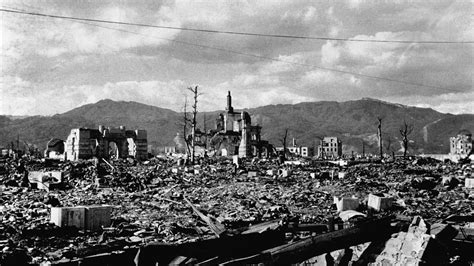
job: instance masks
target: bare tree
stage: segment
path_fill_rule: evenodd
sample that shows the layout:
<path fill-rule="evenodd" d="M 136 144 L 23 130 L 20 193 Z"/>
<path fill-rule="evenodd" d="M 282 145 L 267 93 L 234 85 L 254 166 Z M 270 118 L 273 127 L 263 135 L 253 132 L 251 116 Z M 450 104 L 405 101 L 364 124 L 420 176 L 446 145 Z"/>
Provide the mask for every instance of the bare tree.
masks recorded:
<path fill-rule="evenodd" d="M 402 125 L 399 130 L 402 138 L 403 150 L 403 157 L 405 158 L 407 153 L 409 140 L 408 141 L 408 136 L 412 133 L 413 129 L 413 124 L 409 124 L 404 120 Z"/>
<path fill-rule="evenodd" d="M 378 129 L 377 133 L 378 137 L 379 155 L 381 159 L 383 156 L 383 147 L 382 142 L 383 144 L 382 135 L 382 119 L 381 117 L 377 117 L 378 123 Z"/>
<path fill-rule="evenodd" d="M 191 150 L 192 148 L 191 155 L 191 161 L 193 165 L 195 162 L 195 137 L 197 121 L 196 116 L 197 118 L 197 106 L 198 98 L 201 94 L 198 93 L 198 86 L 193 87 L 195 88 L 190 87 L 187 89 L 193 93 L 193 97 L 192 114 L 192 118 L 191 123 L 192 127 L 192 131 Z"/>
<path fill-rule="evenodd" d="M 283 147 L 283 158 L 285 161 L 286 157 L 287 143 L 288 132 L 289 130 L 287 127 L 285 130 L 285 133 L 282 139 L 281 140 Z"/>
<path fill-rule="evenodd" d="M 205 141 L 204 139 L 205 147 L 206 151 L 208 147 L 208 142 L 207 125 L 207 117 L 205 113 L 203 115 L 203 129 Z"/>

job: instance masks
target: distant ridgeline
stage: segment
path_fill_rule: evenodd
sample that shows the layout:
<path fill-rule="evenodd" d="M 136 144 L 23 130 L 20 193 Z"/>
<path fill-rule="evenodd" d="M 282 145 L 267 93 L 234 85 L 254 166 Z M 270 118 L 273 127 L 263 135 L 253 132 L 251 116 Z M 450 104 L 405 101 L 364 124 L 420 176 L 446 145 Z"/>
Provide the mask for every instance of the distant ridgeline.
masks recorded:
<path fill-rule="evenodd" d="M 242 127 L 242 112 L 244 120 L 253 127 L 252 123 L 261 127 L 260 137 L 277 146 L 281 146 L 281 139 L 288 128 L 288 140 L 295 138 L 301 146 L 316 147 L 321 137 L 333 136 L 342 141 L 342 154 L 361 153 L 364 146 L 365 153 L 377 153 L 377 117 L 382 117 L 382 125 L 384 152 L 401 154 L 402 150 L 399 130 L 404 120 L 415 126 L 413 132 L 409 137 L 409 154 L 431 153 L 436 154 L 448 154 L 450 150 L 450 137 L 456 137 L 460 130 L 474 131 L 474 114 L 453 115 L 440 113 L 431 109 L 405 106 L 372 99 L 363 99 L 349 102 L 310 102 L 291 105 L 271 105 L 234 112 L 229 107 L 223 112 L 208 112 L 198 113 L 198 124 L 200 128 L 218 129 L 241 136 L 241 131 L 234 131 L 235 121 Z M 173 140 L 178 132 L 184 132 L 180 123 L 183 118 L 182 113 L 134 102 L 117 102 L 109 100 L 103 100 L 96 103 L 82 106 L 65 113 L 47 117 L 37 116 L 14 119 L 0 115 L 0 147 L 5 148 L 19 148 L 23 150 L 37 148 L 44 152 L 48 141 L 54 138 L 65 140 L 73 128 L 98 128 L 100 124 L 115 127 L 124 125 L 128 128 L 139 128 L 147 131 L 147 143 L 149 151 L 156 151 L 161 147 L 176 145 Z M 235 140 L 233 146 L 226 146 L 227 155 L 237 153 Z M 219 114 L 230 119 L 223 124 Z M 214 149 L 222 154 L 223 147 Z M 246 117 L 245 113 L 251 114 L 251 120 Z M 218 121 L 205 118 L 217 117 Z M 232 143 L 232 138 L 228 137 L 226 141 Z M 247 132 L 256 130 L 247 127 Z M 245 152 L 253 152 L 251 147 Z M 214 140 L 220 142 L 219 137 Z"/>

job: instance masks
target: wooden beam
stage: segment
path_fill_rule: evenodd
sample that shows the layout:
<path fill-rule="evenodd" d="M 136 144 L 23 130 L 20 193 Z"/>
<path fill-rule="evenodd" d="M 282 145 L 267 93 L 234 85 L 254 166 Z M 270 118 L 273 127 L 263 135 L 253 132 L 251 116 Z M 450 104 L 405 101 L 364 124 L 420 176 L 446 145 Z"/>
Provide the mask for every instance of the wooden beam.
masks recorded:
<path fill-rule="evenodd" d="M 390 225 L 391 217 L 386 217 L 381 219 L 362 223 L 354 227 L 340 230 L 312 237 L 266 250 L 252 256 L 226 262 L 220 265 L 247 264 L 263 263 L 270 265 L 278 264 L 283 265 L 302 262 L 316 256 L 340 249 L 364 243 L 387 238 L 393 233 L 393 229 Z"/>
<path fill-rule="evenodd" d="M 218 237 L 226 231 L 225 227 L 217 221 L 214 223 L 211 219 L 211 218 L 205 215 L 201 212 L 185 197 L 184 198 L 184 199 L 186 202 L 193 210 L 209 227 L 214 234 Z"/>

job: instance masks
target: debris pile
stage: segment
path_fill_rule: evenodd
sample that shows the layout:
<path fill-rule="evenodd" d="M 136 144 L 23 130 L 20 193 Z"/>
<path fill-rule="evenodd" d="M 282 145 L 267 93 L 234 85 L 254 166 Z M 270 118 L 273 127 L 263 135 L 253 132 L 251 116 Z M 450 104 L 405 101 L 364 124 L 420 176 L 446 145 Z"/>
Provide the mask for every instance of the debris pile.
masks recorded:
<path fill-rule="evenodd" d="M 98 259 L 101 255 L 123 262 L 127 259 L 132 264 L 137 250 L 136 264 L 163 263 L 196 263 L 206 261 L 210 264 L 227 263 L 311 263 L 317 261 L 341 260 L 378 263 L 405 256 L 403 262 L 428 262 L 435 256 L 426 248 L 438 241 L 451 249 L 442 251 L 445 261 L 466 260 L 463 245 L 472 245 L 472 233 L 469 237 L 470 218 L 447 221 L 449 217 L 473 217 L 472 165 L 445 164 L 426 160 L 373 163 L 367 162 L 345 166 L 311 162 L 282 165 L 275 161 L 268 160 L 238 161 L 239 166 L 224 158 L 203 160 L 200 165 L 190 166 L 170 158 L 154 158 L 144 162 L 127 159 L 113 161 L 95 160 L 75 162 L 53 163 L 24 158 L 19 161 L 4 159 L 0 162 L 0 262 L 7 265 L 13 261 L 37 264 L 44 262 L 73 262 Z M 431 225 L 449 225 L 455 232 L 440 240 L 447 229 L 433 238 Z M 421 242 L 410 247 L 402 245 L 415 237 Z M 60 178 L 51 179 L 49 173 L 60 173 Z M 69 220 L 68 213 L 78 213 Z M 154 256 L 156 250 L 166 255 Z M 464 232 L 464 238 L 456 232 Z"/>

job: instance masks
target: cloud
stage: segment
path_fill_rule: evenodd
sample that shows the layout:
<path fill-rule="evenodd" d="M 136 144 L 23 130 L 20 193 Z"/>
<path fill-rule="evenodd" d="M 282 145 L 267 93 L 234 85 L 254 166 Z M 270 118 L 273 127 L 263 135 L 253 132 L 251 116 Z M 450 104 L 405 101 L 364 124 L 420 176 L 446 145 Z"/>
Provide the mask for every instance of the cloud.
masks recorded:
<path fill-rule="evenodd" d="M 96 102 L 102 99 L 107 99 L 139 102 L 171 109 L 178 111 L 183 104 L 187 86 L 183 81 L 175 80 L 166 82 L 160 81 L 129 81 L 113 83 L 107 83 L 100 86 L 94 85 L 68 86 L 59 87 L 48 90 L 44 88 L 38 88 L 29 82 L 16 77 L 3 77 L 0 83 L 1 87 L 0 93 L 2 96 L 0 113 L 4 114 L 21 115 L 37 114 L 48 115 L 65 112 L 76 107 L 86 104 Z"/>
<path fill-rule="evenodd" d="M 185 88 L 191 84 L 200 84 L 207 96 L 202 98 L 201 107 L 208 110 L 222 109 L 228 90 L 232 90 L 237 108 L 271 104 L 321 100 L 351 100 L 369 97 L 395 101 L 399 99 L 421 106 L 425 105 L 451 112 L 470 111 L 467 104 L 472 90 L 472 45 L 446 45 L 348 42 L 259 37 L 144 28 L 103 24 L 123 31 L 106 29 L 70 21 L 2 13 L 1 26 L 2 64 L 1 112 L 21 114 L 53 114 L 105 98 L 117 100 L 132 100 L 168 108 L 180 109 Z M 34 4 L 23 6 L 26 2 L 12 1 L 6 5 L 45 13 L 191 28 L 305 36 L 334 36 L 342 38 L 413 40 L 474 40 L 471 18 L 472 4 L 468 1 L 448 1 L 403 3 L 362 1 L 330 2 L 298 1 L 181 1 L 92 1 L 47 0 L 41 7 Z M 446 89 L 415 86 L 324 70 L 318 67 L 334 69 L 414 83 L 436 86 Z M 166 41 L 159 38 L 164 38 L 218 48 L 212 49 Z M 122 30 L 137 32 L 132 35 Z M 263 57 L 277 59 L 267 61 Z"/>
<path fill-rule="evenodd" d="M 2 51 L 6 51 L 6 55 L 13 59 L 20 59 L 31 54 L 35 54 L 47 57 L 56 57 L 66 53 L 75 55 L 80 54 L 112 54 L 123 50 L 141 46 L 166 44 L 168 39 L 172 39 L 180 32 L 175 30 L 159 30 L 144 27 L 138 28 L 91 22 L 82 23 L 74 21 L 55 19 L 48 19 L 23 15 L 4 13 L 1 21 L 2 37 Z M 131 21 L 139 23 L 173 26 L 181 27 L 180 22 L 169 16 L 166 6 L 159 9 L 152 19 L 143 22 L 141 14 L 133 9 L 117 6 L 108 6 L 96 11 L 97 17 L 87 16 L 85 17 L 115 21 Z M 52 11 L 45 10 L 41 12 L 67 16 L 75 16 L 73 10 Z M 136 34 L 126 33 L 133 30 Z M 34 25 L 34 27 L 25 27 L 25 25 Z M 110 28 L 119 30 L 110 30 Z"/>
<path fill-rule="evenodd" d="M 259 69 L 259 73 L 262 75 L 277 74 L 285 72 L 294 71 L 301 68 L 301 64 L 305 63 L 305 56 L 302 52 L 289 55 L 280 55 L 275 59 L 279 61 L 272 61 L 264 63 Z"/>

